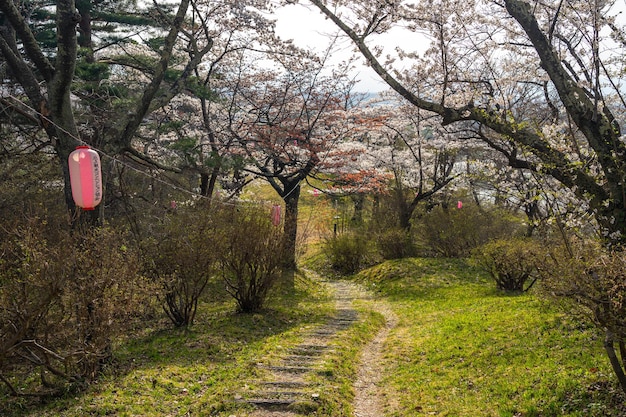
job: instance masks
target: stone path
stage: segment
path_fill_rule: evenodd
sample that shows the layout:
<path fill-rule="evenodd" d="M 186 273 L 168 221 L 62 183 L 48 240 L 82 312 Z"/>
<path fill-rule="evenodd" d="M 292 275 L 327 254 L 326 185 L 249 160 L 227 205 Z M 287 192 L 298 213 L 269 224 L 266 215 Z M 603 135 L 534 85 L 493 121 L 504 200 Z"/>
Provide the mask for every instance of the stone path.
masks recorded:
<path fill-rule="evenodd" d="M 320 395 L 324 387 L 311 385 L 309 375 L 320 371 L 323 361 L 324 354 L 330 352 L 332 339 L 341 331 L 347 329 L 359 319 L 357 311 L 353 308 L 353 301 L 369 297 L 360 286 L 348 281 L 321 281 L 332 289 L 335 300 L 335 312 L 326 323 L 307 331 L 302 342 L 290 349 L 272 365 L 258 365 L 266 370 L 263 380 L 254 382 L 257 391 L 248 391 L 237 396 L 238 400 L 255 406 L 255 410 L 248 417 L 290 417 L 314 412 L 317 408 Z M 381 375 L 381 370 L 377 368 L 382 350 L 382 346 L 387 334 L 395 322 L 388 311 L 383 312 L 387 320 L 387 325 L 364 350 L 358 379 L 355 385 L 356 392 L 355 417 L 381 417 L 376 390 L 377 376 Z"/>

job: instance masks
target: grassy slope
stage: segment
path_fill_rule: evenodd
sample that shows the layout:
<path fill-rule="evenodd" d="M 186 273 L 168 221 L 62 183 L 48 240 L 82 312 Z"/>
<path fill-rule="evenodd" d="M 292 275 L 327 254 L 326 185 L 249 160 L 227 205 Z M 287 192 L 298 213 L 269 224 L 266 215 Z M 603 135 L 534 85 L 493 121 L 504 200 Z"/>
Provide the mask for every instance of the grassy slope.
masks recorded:
<path fill-rule="evenodd" d="M 290 344 L 297 343 L 302 329 L 323 319 L 332 308 L 327 294 L 309 280 L 298 279 L 296 295 L 276 294 L 264 314 L 244 315 L 234 313 L 234 302 L 212 302 L 202 304 L 194 326 L 189 330 L 173 329 L 167 322 L 145 323 L 148 328 L 138 331 L 144 335 L 119 343 L 114 353 L 115 362 L 111 370 L 85 392 L 54 401 L 43 406 L 21 409 L 20 403 L 12 403 L 9 409 L 2 410 L 4 402 L 0 401 L 0 416 L 97 416 L 104 415 L 133 416 L 226 415 L 232 415 L 231 411 L 241 407 L 233 403 L 234 396 L 243 389 L 248 382 L 254 380 L 258 371 L 257 362 L 285 349 Z"/>
<path fill-rule="evenodd" d="M 362 272 L 356 277 L 388 299 L 401 320 L 386 346 L 385 366 L 388 370 L 380 387 L 387 399 L 387 415 L 400 417 L 437 415 L 442 416 L 621 416 L 626 414 L 609 403 L 624 398 L 614 393 L 615 385 L 599 340 L 594 331 L 548 307 L 532 296 L 505 296 L 496 292 L 490 282 L 460 261 L 412 259 L 388 262 Z M 256 363 L 281 352 L 299 341 L 302 329 L 323 319 L 331 308 L 328 296 L 310 281 L 300 280 L 296 296 L 277 295 L 265 313 L 250 316 L 233 314 L 233 302 L 204 303 L 192 329 L 186 332 L 169 328 L 167 323 L 147 323 L 139 338 L 119 343 L 114 354 L 115 366 L 95 385 L 83 392 L 36 407 L 25 407 L 26 401 L 4 401 L 4 387 L 0 387 L 0 415 L 9 417 L 40 416 L 85 416 L 108 415 L 122 416 L 245 415 L 245 410 L 232 402 L 233 397 L 258 376 Z M 358 350 L 382 324 L 380 316 L 366 312 L 367 305 L 363 303 L 361 316 L 365 322 L 343 335 L 317 383 L 328 384 L 317 416 L 350 416 L 351 386 L 357 367 Z M 305 192 L 300 216 L 301 226 L 311 243 L 331 231 L 335 211 L 328 203 Z"/>
<path fill-rule="evenodd" d="M 165 321 L 146 323 L 146 328 L 116 345 L 113 365 L 97 383 L 80 393 L 70 393 L 62 398 L 38 405 L 25 399 L 8 399 L 0 385 L 0 417 L 142 416 L 149 417 L 176 416 L 246 416 L 250 407 L 235 401 L 236 397 L 256 388 L 254 384 L 263 374 L 257 363 L 270 363 L 291 347 L 297 345 L 306 329 L 324 322 L 333 309 L 333 298 L 316 282 L 300 276 L 296 281 L 296 294 L 275 292 L 269 306 L 262 314 L 246 315 L 234 313 L 235 303 L 213 301 L 202 304 L 194 326 L 189 330 L 174 329 Z M 312 375 L 312 383 L 321 386 L 316 416 L 350 416 L 352 408 L 352 384 L 356 375 L 358 355 L 361 348 L 383 324 L 383 317 L 359 306 L 361 321 L 333 340 L 333 349 L 326 355 L 324 368 Z"/>
<path fill-rule="evenodd" d="M 385 361 L 388 371 L 382 386 L 388 400 L 387 409 L 389 416 L 419 416 L 423 415 L 460 416 L 593 416 L 624 415 L 609 404 L 623 397 L 617 393 L 609 367 L 594 329 L 585 327 L 580 320 L 568 318 L 531 295 L 507 296 L 495 291 L 494 285 L 461 261 L 445 260 L 410 259 L 388 262 L 362 272 L 356 277 L 388 298 L 401 321 L 388 342 Z"/>

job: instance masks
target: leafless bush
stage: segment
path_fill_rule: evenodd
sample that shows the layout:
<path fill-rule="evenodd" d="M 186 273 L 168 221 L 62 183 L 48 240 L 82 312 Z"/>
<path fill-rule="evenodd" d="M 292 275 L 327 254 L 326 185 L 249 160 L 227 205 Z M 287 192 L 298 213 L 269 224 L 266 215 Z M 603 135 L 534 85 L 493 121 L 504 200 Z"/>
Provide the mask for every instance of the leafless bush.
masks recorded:
<path fill-rule="evenodd" d="M 358 271 L 365 264 L 369 251 L 367 238 L 365 234 L 362 230 L 356 230 L 325 237 L 323 249 L 330 262 L 331 267 L 335 270 L 343 274 L 352 274 Z"/>
<path fill-rule="evenodd" d="M 65 389 L 68 384 L 84 383 L 94 378 L 110 355 L 112 341 L 132 323 L 149 303 L 150 290 L 137 271 L 138 262 L 135 251 L 130 248 L 122 233 L 106 228 L 72 232 L 39 218 L 30 218 L 25 224 L 4 226 L 0 230 L 0 251 L 2 257 L 0 267 L 0 377 L 12 394 L 21 395 L 28 391 L 49 394 Z M 39 379 L 38 387 L 33 381 Z"/>
<path fill-rule="evenodd" d="M 283 234 L 282 229 L 273 225 L 266 212 L 254 207 L 240 205 L 236 207 L 225 208 L 221 215 L 221 223 L 226 226 L 222 235 L 220 257 L 221 274 L 227 286 L 227 290 L 236 301 L 241 312 L 255 312 L 262 308 L 270 290 L 280 276 L 282 264 L 285 256 Z"/>
<path fill-rule="evenodd" d="M 526 292 L 534 285 L 538 277 L 536 265 L 539 259 L 539 254 L 542 249 L 539 243 L 531 239 L 516 238 L 518 239 L 502 239 L 493 241 L 473 250 L 471 259 L 472 263 L 487 272 L 495 282 L 498 289 L 509 292 Z"/>
<path fill-rule="evenodd" d="M 175 326 L 184 327 L 192 325 L 196 315 L 199 301 L 211 278 L 216 275 L 216 264 L 218 257 L 218 241 L 221 237 L 220 225 L 214 213 L 202 208 L 187 208 L 178 210 L 166 219 L 159 234 L 143 244 L 148 274 L 161 286 L 160 299 L 164 311 Z"/>
<path fill-rule="evenodd" d="M 398 228 L 392 228 L 378 232 L 375 236 L 377 247 L 383 259 L 398 259 L 411 257 L 417 255 L 417 249 L 413 241 L 413 236 L 409 231 Z"/>
<path fill-rule="evenodd" d="M 604 332 L 605 339 L 604 346 L 609 360 L 622 388 L 626 393 L 626 253 L 621 249 L 608 250 L 596 242 L 583 241 L 553 248 L 540 269 L 545 295 L 566 301 L 565 305 L 572 311 L 581 312 L 586 316 L 600 329 Z M 619 355 L 616 351 L 617 346 Z"/>
<path fill-rule="evenodd" d="M 445 209 L 439 206 L 422 216 L 416 225 L 414 235 L 421 240 L 423 244 L 442 256 L 449 257 L 461 257 L 469 255 L 471 250 L 484 244 L 493 239 L 500 238 L 509 238 L 519 232 L 521 223 L 505 212 L 496 209 L 490 210 L 482 208 L 467 202 L 461 209 L 449 208 Z"/>

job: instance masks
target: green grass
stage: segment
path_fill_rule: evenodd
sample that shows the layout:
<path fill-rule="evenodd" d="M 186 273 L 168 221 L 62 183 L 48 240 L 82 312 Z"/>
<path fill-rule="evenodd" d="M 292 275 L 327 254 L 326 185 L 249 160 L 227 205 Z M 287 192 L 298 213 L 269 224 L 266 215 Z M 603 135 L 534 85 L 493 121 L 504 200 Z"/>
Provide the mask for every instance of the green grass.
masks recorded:
<path fill-rule="evenodd" d="M 495 290 L 495 285 L 476 270 L 457 260 L 411 259 L 387 262 L 363 272 L 356 277 L 387 298 L 400 319 L 399 324 L 387 342 L 385 364 L 387 371 L 382 387 L 388 401 L 386 416 L 418 416 L 427 415 L 450 416 L 619 416 L 625 412 L 610 404 L 621 399 L 595 330 L 580 319 L 569 317 L 531 295 L 508 296 Z"/>
<path fill-rule="evenodd" d="M 585 324 L 584 320 L 570 317 L 532 295 L 508 296 L 494 290 L 494 284 L 462 261 L 438 259 L 409 259 L 386 262 L 362 272 L 355 277 L 388 301 L 400 320 L 384 347 L 384 373 L 380 389 L 385 399 L 385 416 L 494 416 L 499 417 L 598 416 L 624 416 L 623 397 L 617 388 L 595 329 Z M 8 417 L 131 416 L 246 416 L 249 410 L 243 405 L 234 401 L 235 396 L 250 389 L 262 370 L 256 363 L 270 361 L 301 341 L 306 328 L 322 322 L 332 310 L 332 299 L 315 281 L 298 278 L 295 295 L 277 291 L 264 313 L 251 315 L 235 314 L 235 303 L 216 300 L 202 304 L 194 326 L 188 331 L 174 329 L 162 321 L 148 323 L 135 334 L 116 344 L 113 363 L 100 380 L 85 391 L 37 404 L 27 399 L 7 400 L 0 386 L 0 415 Z M 338 335 L 322 369 L 311 378 L 320 386 L 320 400 L 313 415 L 336 417 L 352 416 L 353 387 L 361 349 L 383 325 L 383 317 L 371 311 L 370 300 L 357 304 L 361 321 Z M 320 258 L 311 257 L 309 267 L 322 265 Z"/>
<path fill-rule="evenodd" d="M 99 381 L 83 392 L 66 396 L 41 405 L 27 404 L 25 399 L 8 402 L 0 401 L 0 413 L 3 417 L 14 416 L 167 416 L 200 415 L 230 416 L 242 410 L 243 406 L 234 401 L 235 396 L 257 377 L 259 370 L 257 363 L 284 350 L 300 341 L 302 329 L 321 321 L 332 311 L 331 297 L 317 284 L 301 277 L 296 280 L 296 294 L 275 293 L 264 313 L 251 315 L 235 314 L 235 303 L 213 301 L 202 304 L 194 326 L 189 330 L 174 329 L 165 322 L 147 323 L 142 336 L 135 336 L 117 344 L 114 354 L 114 361 Z"/>
<path fill-rule="evenodd" d="M 363 347 L 384 325 L 384 317 L 372 311 L 365 302 L 356 307 L 359 314 L 359 322 L 348 329 L 339 333 L 332 341 L 330 353 L 324 357 L 324 363 L 317 376 L 312 382 L 323 387 L 323 395 L 320 396 L 321 404 L 315 415 L 320 416 L 347 417 L 352 416 L 354 395 L 353 384 L 356 379 L 359 364 L 358 359 Z"/>

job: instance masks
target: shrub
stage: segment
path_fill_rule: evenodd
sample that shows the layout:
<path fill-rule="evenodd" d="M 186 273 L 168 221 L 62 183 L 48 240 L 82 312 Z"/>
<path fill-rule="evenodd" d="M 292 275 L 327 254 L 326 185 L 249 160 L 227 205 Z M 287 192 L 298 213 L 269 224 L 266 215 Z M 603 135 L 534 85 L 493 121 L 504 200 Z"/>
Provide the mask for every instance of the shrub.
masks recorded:
<path fill-rule="evenodd" d="M 196 315 L 199 300 L 212 277 L 217 275 L 217 262 L 219 255 L 216 250 L 221 228 L 216 216 L 201 208 L 182 208 L 164 220 L 160 234 L 144 242 L 146 271 L 161 288 L 159 296 L 164 312 L 176 327 L 184 327 L 192 325 Z"/>
<path fill-rule="evenodd" d="M 446 257 L 461 257 L 468 256 L 471 250 L 497 238 L 509 238 L 519 233 L 522 224 L 506 212 L 496 209 L 486 210 L 475 205 L 466 203 L 461 209 L 449 209 L 437 206 L 421 218 L 415 228 L 415 235 L 420 237 L 424 244 L 440 255 Z"/>
<path fill-rule="evenodd" d="M 581 241 L 550 248 L 549 253 L 539 271 L 544 293 L 547 297 L 565 301 L 564 305 L 570 312 L 590 318 L 598 329 L 602 330 L 605 336 L 604 347 L 615 374 L 622 388 L 626 393 L 626 252 L 621 248 L 608 249 L 593 241 Z M 621 361 L 616 352 L 616 345 L 620 351 Z"/>
<path fill-rule="evenodd" d="M 283 229 L 273 225 L 266 212 L 251 206 L 238 205 L 222 209 L 220 213 L 220 223 L 225 226 L 221 232 L 219 241 L 215 244 L 221 248 L 218 250 L 220 270 L 229 294 L 236 300 L 239 312 L 250 313 L 261 310 L 271 289 L 277 281 L 282 271 L 281 267 L 285 257 Z"/>
<path fill-rule="evenodd" d="M 473 250 L 471 262 L 488 273 L 496 283 L 498 289 L 509 292 L 521 292 L 528 291 L 537 280 L 537 270 L 536 265 L 541 247 L 537 242 L 531 239 L 518 238 L 514 239 L 493 241 Z"/>
<path fill-rule="evenodd" d="M 332 268 L 343 274 L 351 274 L 357 272 L 363 265 L 367 256 L 368 248 L 367 240 L 362 233 L 356 231 L 352 231 L 332 236 L 325 239 L 323 250 L 328 258 Z"/>
<path fill-rule="evenodd" d="M 61 177 L 58 161 L 43 152 L 36 154 L 19 155 L 21 152 L 14 154 L 10 152 L 0 154 L 0 222 L 5 225 L 16 224 L 22 224 L 25 220 L 24 216 L 25 212 L 34 212 L 33 216 L 41 215 L 43 206 L 49 211 L 55 211 L 58 216 L 66 216 L 66 209 L 63 199 L 58 198 L 63 186 L 62 181 L 57 180 Z"/>
<path fill-rule="evenodd" d="M 416 255 L 417 251 L 410 233 L 401 229 L 394 228 L 379 232 L 376 236 L 376 241 L 377 247 L 383 259 L 397 259 L 411 257 Z"/>
<path fill-rule="evenodd" d="M 18 225 L 4 226 L 0 238 L 0 340 L 0 374 L 7 375 L 1 379 L 14 395 L 23 395 L 27 392 L 48 395 L 64 391 L 70 385 L 87 382 L 95 377 L 110 356 L 112 341 L 124 333 L 149 306 L 150 288 L 139 274 L 137 253 L 128 245 L 125 233 L 107 228 L 100 228 L 83 231 L 75 230 L 71 233 L 63 227 L 51 224 L 45 219 L 33 217 Z"/>

